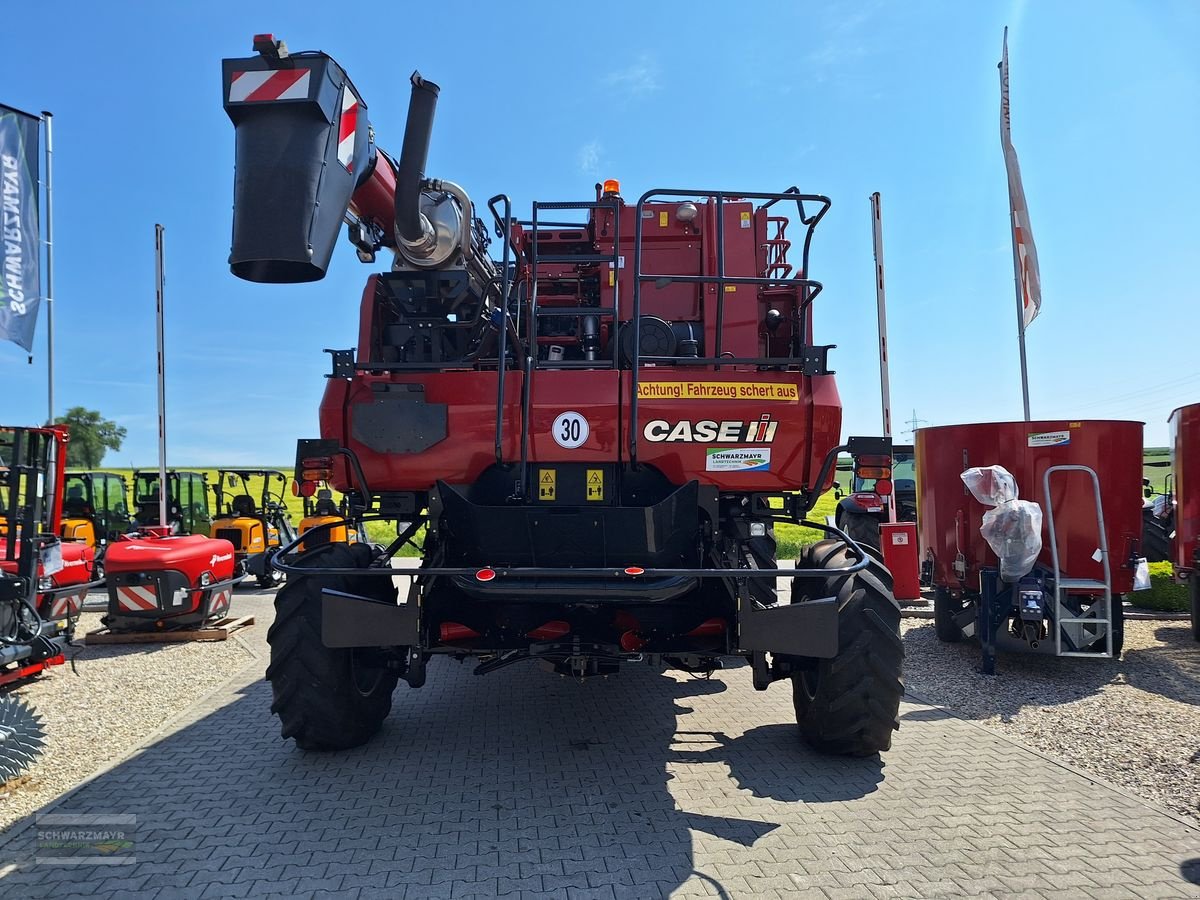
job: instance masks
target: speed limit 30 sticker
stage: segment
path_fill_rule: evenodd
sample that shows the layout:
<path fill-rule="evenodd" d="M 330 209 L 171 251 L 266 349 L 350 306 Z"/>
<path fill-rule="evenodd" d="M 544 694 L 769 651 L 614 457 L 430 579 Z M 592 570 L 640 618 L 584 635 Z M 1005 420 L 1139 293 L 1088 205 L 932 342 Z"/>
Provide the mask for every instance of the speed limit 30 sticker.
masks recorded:
<path fill-rule="evenodd" d="M 590 432 L 588 421 L 582 414 L 574 411 L 567 411 L 558 415 L 552 424 L 552 435 L 557 444 L 566 449 L 575 449 L 586 443 Z"/>

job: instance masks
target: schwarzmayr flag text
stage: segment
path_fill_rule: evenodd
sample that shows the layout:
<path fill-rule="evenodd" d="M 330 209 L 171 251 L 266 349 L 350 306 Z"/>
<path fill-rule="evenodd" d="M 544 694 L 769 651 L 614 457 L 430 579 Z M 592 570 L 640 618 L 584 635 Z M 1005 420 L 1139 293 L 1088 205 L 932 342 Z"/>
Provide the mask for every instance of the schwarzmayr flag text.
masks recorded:
<path fill-rule="evenodd" d="M 13 341 L 27 351 L 31 351 L 38 307 L 41 297 L 39 256 L 40 250 L 38 171 L 39 118 L 0 105 L 0 339 Z"/>

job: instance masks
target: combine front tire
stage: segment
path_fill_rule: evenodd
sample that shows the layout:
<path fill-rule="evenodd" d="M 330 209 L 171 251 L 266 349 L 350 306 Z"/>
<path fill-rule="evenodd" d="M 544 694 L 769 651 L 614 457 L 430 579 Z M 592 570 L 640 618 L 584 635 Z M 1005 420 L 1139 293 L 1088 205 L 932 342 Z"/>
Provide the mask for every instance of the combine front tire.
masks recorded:
<path fill-rule="evenodd" d="M 1195 641 L 1200 642 L 1200 576 L 1193 574 L 1187 578 L 1190 601 L 1190 610 L 1192 635 Z"/>
<path fill-rule="evenodd" d="M 839 652 L 835 658 L 815 660 L 812 666 L 792 675 L 795 711 L 801 735 L 813 747 L 824 752 L 863 757 L 891 748 L 892 732 L 898 728 L 898 709 L 903 690 L 902 674 L 904 651 L 899 631 L 900 609 L 892 594 L 890 573 L 873 555 L 867 567 L 855 574 L 793 579 L 793 602 L 832 596 L 839 600 Z M 829 539 L 806 548 L 797 562 L 799 568 L 833 569 L 849 566 L 853 559 L 843 542 Z"/>
<path fill-rule="evenodd" d="M 1171 556 L 1170 538 L 1166 529 L 1161 521 L 1153 513 L 1151 508 L 1147 507 L 1143 509 L 1142 554 L 1149 562 L 1156 562 L 1169 560 Z"/>
<path fill-rule="evenodd" d="M 270 662 L 266 675 L 272 686 L 273 702 L 270 710 L 280 718 L 282 738 L 293 738 L 301 749 L 317 751 L 346 749 L 361 745 L 377 732 L 391 709 L 391 696 L 398 680 L 395 672 L 385 669 L 364 667 L 354 650 L 327 648 L 321 638 L 321 593 L 324 588 L 370 596 L 394 591 L 388 579 L 347 576 L 303 575 L 288 580 L 275 597 L 276 618 L 267 635 L 270 646 Z M 314 550 L 295 564 L 336 568 L 367 567 L 371 551 L 364 545 L 333 544 Z"/>

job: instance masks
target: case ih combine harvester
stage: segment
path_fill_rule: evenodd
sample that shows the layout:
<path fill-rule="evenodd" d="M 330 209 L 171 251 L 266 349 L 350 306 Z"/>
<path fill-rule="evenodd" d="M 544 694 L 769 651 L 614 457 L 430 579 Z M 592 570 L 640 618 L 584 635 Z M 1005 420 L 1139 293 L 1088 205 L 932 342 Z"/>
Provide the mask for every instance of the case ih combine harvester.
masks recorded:
<path fill-rule="evenodd" d="M 977 636 L 983 647 L 983 672 L 993 674 L 997 644 L 1023 645 L 1064 656 L 1107 658 L 1119 656 L 1123 641 L 1122 595 L 1133 589 L 1135 566 L 1141 552 L 1142 422 L 1092 421 L 982 423 L 918 429 L 915 456 L 920 494 L 918 519 L 925 579 L 935 587 L 935 621 L 938 637 L 947 643 Z M 991 472 L 973 473 L 974 468 L 999 465 L 1015 478 L 1015 488 Z M 1016 503 L 1017 492 L 1041 508 Z M 993 510 L 990 526 L 984 516 Z"/>
<path fill-rule="evenodd" d="M 425 173 L 438 87 L 414 74 L 403 146 L 395 161 L 375 144 L 362 97 L 336 62 L 323 53 L 292 54 L 266 34 L 255 39 L 256 57 L 223 61 L 224 104 L 237 132 L 231 271 L 247 281 L 290 284 L 323 278 L 344 216 L 361 261 L 387 258 L 386 271 L 370 277 L 361 300 L 357 349 L 332 351 L 332 371 L 320 409 L 321 438 L 299 441 L 296 478 L 307 495 L 325 480 L 349 496 L 352 525 L 375 519 L 397 521 L 398 538 L 381 552 L 362 542 L 280 552 L 275 565 L 290 576 L 278 595 L 268 674 L 283 735 L 310 749 L 346 748 L 366 741 L 384 721 L 398 678 L 419 687 L 434 654 L 476 659 L 479 675 L 530 659 L 575 678 L 615 673 L 622 662 L 652 660 L 694 673 L 712 673 L 728 655 L 748 658 L 756 688 L 790 679 L 801 733 L 814 746 L 833 753 L 868 754 L 889 748 L 902 690 L 899 612 L 885 567 L 834 527 L 811 523 L 831 536 L 805 552 L 794 571 L 777 569 L 773 524 L 802 521 L 831 481 L 839 450 L 880 468 L 890 465 L 890 440 L 840 437 L 841 407 L 826 351 L 812 340 L 812 305 L 822 286 L 810 278 L 808 251 L 830 200 L 791 189 L 780 192 L 658 189 L 627 202 L 613 181 L 582 202 L 533 202 L 531 219 L 517 222 L 503 194 L 487 201 L 501 259 L 489 257 L 489 233 L 463 188 Z M 390 556 L 425 527 L 422 565 L 398 598 Z M 794 578 L 787 602 L 775 590 L 778 577 Z"/>
<path fill-rule="evenodd" d="M 1170 416 L 1170 473 L 1165 491 L 1154 498 L 1153 506 L 1144 511 L 1144 536 L 1149 558 L 1171 561 L 1176 579 L 1188 586 L 1192 635 L 1200 642 L 1200 403 L 1175 409 Z"/>

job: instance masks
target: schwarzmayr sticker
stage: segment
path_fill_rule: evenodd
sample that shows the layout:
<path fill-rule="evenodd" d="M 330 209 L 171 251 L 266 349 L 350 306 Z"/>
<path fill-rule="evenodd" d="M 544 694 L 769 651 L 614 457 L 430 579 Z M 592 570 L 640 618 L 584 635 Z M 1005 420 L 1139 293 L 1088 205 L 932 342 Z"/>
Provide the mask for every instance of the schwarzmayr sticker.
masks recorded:
<path fill-rule="evenodd" d="M 706 471 L 714 472 L 751 471 L 770 470 L 770 448 L 757 448 L 751 447 L 734 449 L 724 448 L 706 448 Z"/>
<path fill-rule="evenodd" d="M 1070 444 L 1071 440 L 1071 435 L 1069 430 L 1053 431 L 1054 432 L 1028 433 L 1028 446 L 1032 448 L 1036 447 L 1055 446 L 1061 446 Z"/>

